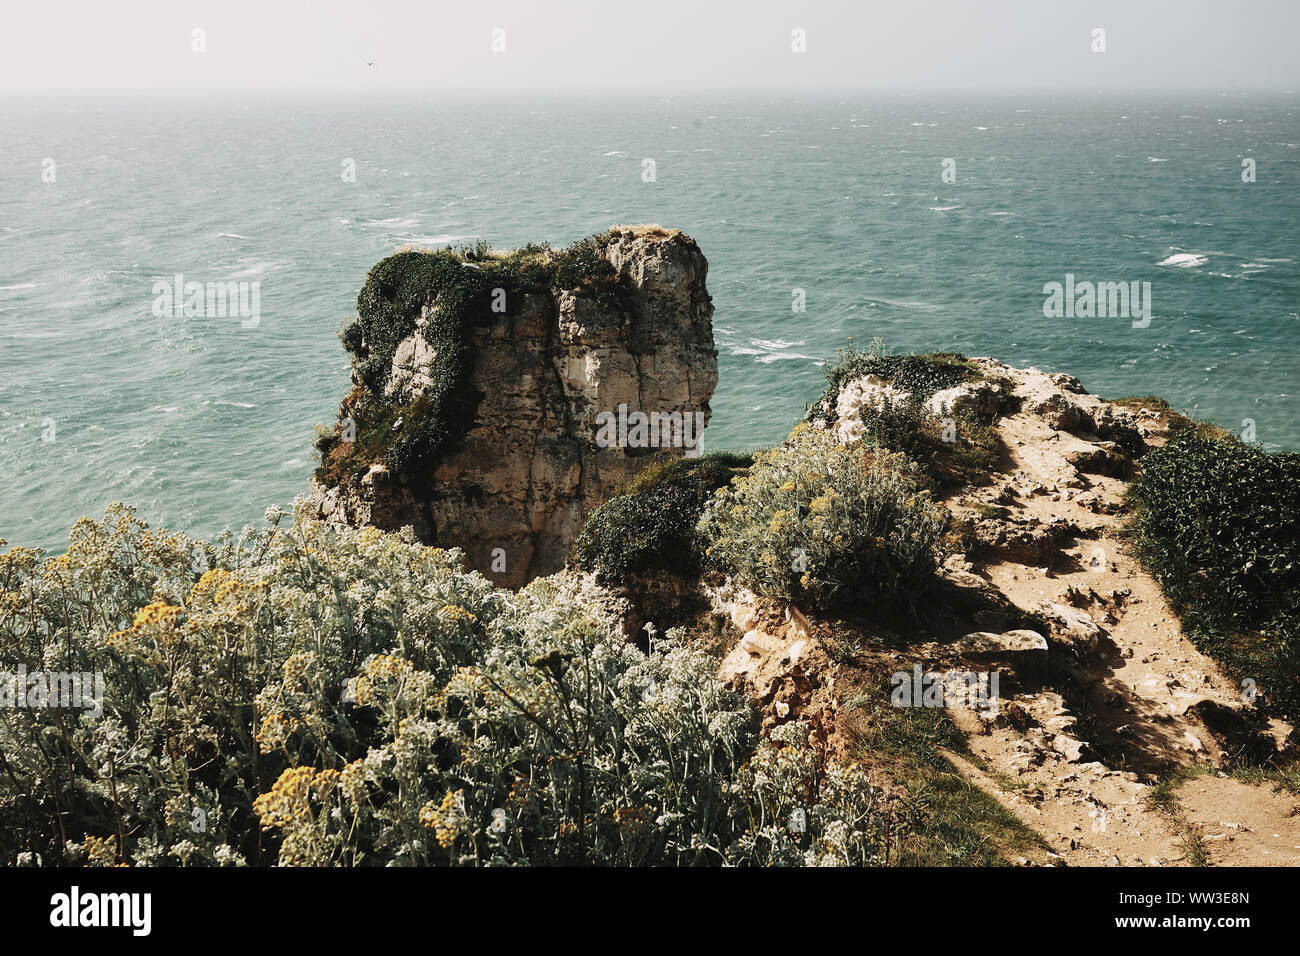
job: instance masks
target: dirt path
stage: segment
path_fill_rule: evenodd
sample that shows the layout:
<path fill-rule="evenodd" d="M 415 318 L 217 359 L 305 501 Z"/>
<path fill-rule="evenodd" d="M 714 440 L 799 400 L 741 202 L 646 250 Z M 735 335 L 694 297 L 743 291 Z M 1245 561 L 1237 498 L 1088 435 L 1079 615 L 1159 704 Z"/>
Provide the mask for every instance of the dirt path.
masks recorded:
<path fill-rule="evenodd" d="M 1187 817 L 1198 829 L 1213 866 L 1300 866 L 1300 797 L 1272 792 L 1265 787 L 1253 786 L 1231 777 L 1201 776 L 1189 781 L 1178 790 L 1177 797 Z"/>
<path fill-rule="evenodd" d="M 1225 747 L 1246 731 L 1241 714 L 1250 705 L 1246 694 L 1188 641 L 1154 581 L 1117 537 L 1123 519 L 1125 479 L 1114 477 L 1116 446 L 1097 435 L 1117 421 L 1135 423 L 1150 434 L 1161 424 L 1155 413 L 1132 414 L 1083 393 L 1072 379 L 989 363 L 988 370 L 1013 377 L 1020 408 L 995 423 L 1006 450 L 1000 482 L 950 499 L 953 509 L 976 517 L 984 557 L 961 569 L 991 584 L 999 595 L 1025 613 L 1038 613 L 1051 622 L 1054 667 L 1048 675 L 1016 674 L 1007 714 L 994 720 L 953 712 L 983 770 L 958 757 L 952 762 L 1037 832 L 1071 865 L 1169 865 L 1189 862 L 1186 828 L 1149 799 L 1158 775 L 1177 767 L 1216 766 L 1228 757 Z M 1293 797 L 1231 778 L 1198 775 L 1174 794 L 1213 864 L 1300 865 L 1300 824 Z"/>
<path fill-rule="evenodd" d="M 971 558 L 952 556 L 941 570 L 942 584 L 907 648 L 885 652 L 888 665 L 999 675 L 998 705 L 980 710 L 950 705 L 947 712 L 965 739 L 968 756 L 947 752 L 952 765 L 1041 836 L 1058 862 L 1070 865 L 1300 865 L 1300 821 L 1292 795 L 1227 777 L 1216 770 L 1244 748 L 1275 753 L 1292 729 L 1276 721 L 1261 734 L 1248 689 L 1238 686 L 1185 638 L 1156 581 L 1138 564 L 1121 538 L 1128 481 L 1136 465 L 1122 449 L 1159 445 L 1167 423 L 1157 409 L 1128 409 L 1086 394 L 1075 379 L 977 358 L 986 380 L 958 398 L 1002 408 L 993 425 L 1004 451 L 990 482 L 962 487 L 944 501 L 956 516 L 972 522 Z M 795 717 L 812 722 L 832 750 L 845 745 L 843 694 L 835 685 L 852 686 L 853 669 L 832 661 L 802 614 L 760 612 L 751 594 L 714 595 L 715 610 L 728 616 L 742 637 L 724 661 L 719 674 L 757 699 L 767 726 Z M 1004 378 L 1014 387 L 1009 402 L 989 383 Z M 881 393 L 879 385 L 859 390 L 865 395 Z"/>

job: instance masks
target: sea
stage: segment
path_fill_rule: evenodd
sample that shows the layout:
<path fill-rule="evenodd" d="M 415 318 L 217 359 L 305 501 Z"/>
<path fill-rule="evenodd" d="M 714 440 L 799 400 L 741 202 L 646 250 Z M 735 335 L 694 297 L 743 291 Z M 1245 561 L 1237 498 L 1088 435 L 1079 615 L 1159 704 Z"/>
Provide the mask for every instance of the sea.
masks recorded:
<path fill-rule="evenodd" d="M 1108 397 L 1154 394 L 1276 451 L 1300 451 L 1300 97 L 1296 93 L 916 94 L 827 91 L 815 94 L 406 94 L 399 96 L 66 94 L 0 98 L 0 538 L 59 553 L 75 520 L 125 500 L 147 521 L 199 536 L 261 523 L 268 505 L 286 505 L 309 485 L 314 428 L 331 423 L 349 384 L 348 361 L 337 337 L 371 265 L 395 249 L 484 240 L 500 250 L 539 240 L 563 245 L 616 224 L 657 223 L 689 232 L 708 258 L 720 378 L 704 448 L 752 448 L 779 442 L 824 388 L 823 364 L 839 348 L 882 340 L 892 352 L 953 350 L 1076 375 L 1089 391 Z M 1145 315 L 1044 314 L 1050 283 L 1146 289 Z M 187 315 L 159 301 L 175 283 L 234 283 L 257 313 Z"/>

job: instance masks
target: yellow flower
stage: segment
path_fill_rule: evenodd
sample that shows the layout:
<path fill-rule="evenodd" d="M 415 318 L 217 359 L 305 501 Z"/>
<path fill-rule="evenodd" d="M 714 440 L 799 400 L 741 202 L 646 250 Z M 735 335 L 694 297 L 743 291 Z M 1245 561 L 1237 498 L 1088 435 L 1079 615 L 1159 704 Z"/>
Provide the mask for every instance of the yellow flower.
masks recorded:
<path fill-rule="evenodd" d="M 29 571 L 36 565 L 39 559 L 39 553 L 33 549 L 16 547 L 0 555 L 0 569 L 21 571 Z"/>
<path fill-rule="evenodd" d="M 131 631 L 118 630 L 112 633 L 106 640 L 107 646 L 111 649 L 119 653 L 126 653 L 131 647 Z"/>
<path fill-rule="evenodd" d="M 441 607 L 438 612 L 439 617 L 443 618 L 452 624 L 461 624 L 472 625 L 478 623 L 478 618 L 471 612 L 459 606 L 449 604 Z"/>
<path fill-rule="evenodd" d="M 374 689 L 373 684 L 367 676 L 362 675 L 352 679 L 348 683 L 349 698 L 352 703 L 363 706 L 373 703 L 374 697 Z"/>
<path fill-rule="evenodd" d="M 409 674 L 412 668 L 409 662 L 399 656 L 387 654 L 376 655 L 364 668 L 365 675 L 373 680 L 400 678 Z"/>
<path fill-rule="evenodd" d="M 191 590 L 187 603 L 193 605 L 197 600 L 213 594 L 230 580 L 232 576 L 228 570 L 214 568 L 206 570 Z"/>
<path fill-rule="evenodd" d="M 342 776 L 340 771 L 333 769 L 324 769 L 315 774 L 312 785 L 318 797 L 323 800 L 339 782 Z"/>
<path fill-rule="evenodd" d="M 463 790 L 452 791 L 449 789 L 439 805 L 435 807 L 431 800 L 420 809 L 419 820 L 422 826 L 435 829 L 435 834 L 438 844 L 446 849 L 451 847 L 467 821 L 461 806 Z"/>
<path fill-rule="evenodd" d="M 253 808 L 260 818 L 263 829 L 289 826 L 310 816 L 309 794 L 314 774 L 313 768 L 304 766 L 285 770 L 269 791 L 254 799 Z"/>
<path fill-rule="evenodd" d="M 115 865 L 117 857 L 117 836 L 104 837 L 88 836 L 84 840 L 83 847 L 87 852 L 90 865 L 105 867 Z"/>
<path fill-rule="evenodd" d="M 313 651 L 305 651 L 296 653 L 287 658 L 282 666 L 282 671 L 286 684 L 295 685 L 305 677 L 310 669 L 317 663 L 318 655 Z"/>
<path fill-rule="evenodd" d="M 263 720 L 255 737 L 259 744 L 260 753 L 268 754 L 283 747 L 287 743 L 288 737 L 298 729 L 299 721 L 295 718 L 285 716 L 281 714 L 269 714 Z"/>
<path fill-rule="evenodd" d="M 151 603 L 142 608 L 136 613 L 132 625 L 132 631 L 138 631 L 152 626 L 173 627 L 182 608 L 167 605 L 161 597 L 155 597 Z"/>
<path fill-rule="evenodd" d="M 223 602 L 228 598 L 237 594 L 242 588 L 241 584 L 235 578 L 228 578 L 216 592 L 213 599 L 213 604 L 219 604 Z"/>
<path fill-rule="evenodd" d="M 47 561 L 45 565 L 43 576 L 47 578 L 57 577 L 61 573 L 68 570 L 71 565 L 69 555 L 65 553 Z"/>
<path fill-rule="evenodd" d="M 778 510 L 774 514 L 772 519 L 768 527 L 768 531 L 772 533 L 780 533 L 790 526 L 788 519 L 792 516 L 792 512 L 785 510 Z"/>
<path fill-rule="evenodd" d="M 358 759 L 346 765 L 340 774 L 338 782 L 342 792 L 352 803 L 358 803 L 364 798 L 366 790 L 366 769 L 364 760 Z"/>

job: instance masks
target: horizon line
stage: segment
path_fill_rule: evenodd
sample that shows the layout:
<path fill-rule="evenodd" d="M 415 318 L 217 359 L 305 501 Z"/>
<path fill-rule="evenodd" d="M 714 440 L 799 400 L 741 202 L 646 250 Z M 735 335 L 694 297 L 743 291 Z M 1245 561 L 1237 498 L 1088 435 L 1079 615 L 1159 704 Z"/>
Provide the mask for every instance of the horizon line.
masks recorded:
<path fill-rule="evenodd" d="M 977 95 L 1001 94 L 1010 95 L 1158 95 L 1181 94 L 1229 96 L 1257 94 L 1295 95 L 1300 89 L 1269 85 L 1130 87 L 1119 85 L 1093 86 L 1027 86 L 1003 84 L 968 85 L 956 90 L 944 84 L 896 86 L 837 84 L 797 86 L 692 86 L 672 87 L 639 85 L 622 87 L 606 85 L 598 88 L 578 84 L 552 87 L 524 86 L 485 87 L 469 84 L 442 86 L 408 86 L 399 84 L 376 86 L 350 85 L 272 86 L 242 85 L 178 87 L 136 86 L 0 86 L 0 97 L 58 93 L 81 94 L 152 94 L 172 98 L 201 94 L 320 94 L 325 95 L 422 94 L 448 94 L 484 96 L 582 96 L 611 99 L 631 94 L 660 96 L 703 95 L 857 95 L 868 94 L 905 95 L 910 93 L 939 94 L 955 100 Z"/>

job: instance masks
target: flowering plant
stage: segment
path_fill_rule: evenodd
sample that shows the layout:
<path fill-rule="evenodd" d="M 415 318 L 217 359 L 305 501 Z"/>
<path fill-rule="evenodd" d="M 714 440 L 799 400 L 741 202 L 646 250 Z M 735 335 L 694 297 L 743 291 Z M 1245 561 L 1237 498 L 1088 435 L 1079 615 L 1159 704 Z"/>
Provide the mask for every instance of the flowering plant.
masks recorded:
<path fill-rule="evenodd" d="M 699 532 L 708 542 L 708 559 L 753 591 L 780 600 L 810 603 L 821 607 L 874 598 L 913 603 L 932 577 L 947 515 L 923 488 L 918 466 L 903 455 L 855 444 L 837 444 L 830 432 L 801 423 L 782 446 L 759 454 L 748 474 L 716 493 L 700 521 Z"/>
<path fill-rule="evenodd" d="M 798 773 L 770 771 L 800 751 L 757 740 L 752 708 L 717 681 L 716 662 L 677 629 L 656 639 L 647 653 L 623 637 L 613 598 L 587 578 L 567 571 L 511 593 L 462 568 L 458 551 L 424 547 L 412 533 L 330 527 L 299 514 L 284 528 L 278 511 L 267 513 L 273 527 L 203 542 L 149 527 L 118 504 L 100 521 L 78 521 L 66 554 L 51 558 L 20 547 L 0 554 L 0 667 L 103 673 L 102 717 L 58 708 L 0 708 L 0 860 L 123 865 L 727 864 L 867 861 L 871 856 L 870 786 L 814 759 Z M 806 828 L 782 837 L 776 815 L 797 804 L 805 812 Z"/>

